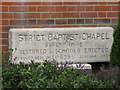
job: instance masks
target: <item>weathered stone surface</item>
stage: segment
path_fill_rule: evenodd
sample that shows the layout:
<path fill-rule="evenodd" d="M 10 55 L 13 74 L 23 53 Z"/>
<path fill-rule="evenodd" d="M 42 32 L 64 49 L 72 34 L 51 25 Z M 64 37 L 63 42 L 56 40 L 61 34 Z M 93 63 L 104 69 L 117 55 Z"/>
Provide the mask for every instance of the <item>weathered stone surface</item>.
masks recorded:
<path fill-rule="evenodd" d="M 9 35 L 9 46 L 14 50 L 12 54 L 12 61 L 13 63 L 17 63 L 21 62 L 28 63 L 32 60 L 33 60 L 36 62 L 43 62 L 43 60 L 49 60 L 54 59 L 58 61 L 59 62 L 69 61 L 80 62 L 102 62 L 109 61 L 109 56 L 112 44 L 113 39 L 112 35 L 113 33 L 113 29 L 109 27 L 95 27 L 79 28 L 73 27 L 75 28 L 21 28 L 15 28 L 10 30 Z"/>

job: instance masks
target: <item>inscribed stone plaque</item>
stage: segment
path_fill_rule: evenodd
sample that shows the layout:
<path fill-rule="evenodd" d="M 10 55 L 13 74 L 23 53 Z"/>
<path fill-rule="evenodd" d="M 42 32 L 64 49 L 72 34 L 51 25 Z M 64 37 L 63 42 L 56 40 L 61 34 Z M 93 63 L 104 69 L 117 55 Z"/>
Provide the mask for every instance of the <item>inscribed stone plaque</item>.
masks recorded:
<path fill-rule="evenodd" d="M 82 27 L 77 28 L 76 27 L 72 28 L 19 28 L 11 29 L 9 33 L 9 41 L 10 45 L 9 45 L 13 50 L 12 57 L 12 61 L 13 63 L 17 63 L 21 62 L 28 63 L 32 60 L 33 60 L 36 62 L 43 62 L 43 60 L 49 60 L 54 59 L 58 61 L 59 62 L 69 61 L 80 62 L 103 62 L 108 61 L 111 59 L 109 57 L 113 39 L 112 34 L 113 36 L 113 29 L 109 27 L 88 27 L 86 28 Z"/>

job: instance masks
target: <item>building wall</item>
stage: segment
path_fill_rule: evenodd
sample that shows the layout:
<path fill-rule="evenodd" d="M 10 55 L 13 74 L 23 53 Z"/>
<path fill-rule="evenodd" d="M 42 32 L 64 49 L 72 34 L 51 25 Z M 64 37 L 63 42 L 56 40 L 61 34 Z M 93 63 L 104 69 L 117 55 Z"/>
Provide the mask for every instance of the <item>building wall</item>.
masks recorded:
<path fill-rule="evenodd" d="M 8 33 L 11 27 L 12 28 L 46 28 L 46 27 L 50 28 L 54 28 L 59 27 L 59 28 L 66 27 L 95 27 L 110 26 L 114 27 L 117 23 L 118 21 L 119 3 L 120 2 L 2 2 L 2 5 L 0 5 L 0 8 L 2 8 L 2 22 L 0 26 L 0 50 L 8 50 L 9 43 L 8 42 Z"/>

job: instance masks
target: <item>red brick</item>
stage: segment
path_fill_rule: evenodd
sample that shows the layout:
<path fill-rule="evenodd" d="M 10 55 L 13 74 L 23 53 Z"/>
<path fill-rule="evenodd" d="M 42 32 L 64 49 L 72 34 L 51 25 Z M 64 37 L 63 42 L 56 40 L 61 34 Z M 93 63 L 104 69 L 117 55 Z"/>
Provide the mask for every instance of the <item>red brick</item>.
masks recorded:
<path fill-rule="evenodd" d="M 0 19 L 2 19 L 2 13 L 0 13 Z M 2 12 L 1 8 L 0 11 L 1 12 Z"/>
<path fill-rule="evenodd" d="M 85 19 L 85 24 L 93 24 L 93 19 Z"/>
<path fill-rule="evenodd" d="M 0 40 L 3 36 L 2 37 L 3 33 L 1 31 L 0 33 Z"/>
<path fill-rule="evenodd" d="M 0 26 L 0 32 L 8 32 L 8 29 L 7 31 L 6 26 Z"/>
<path fill-rule="evenodd" d="M 85 6 L 77 6 L 77 11 L 85 11 Z"/>
<path fill-rule="evenodd" d="M 37 20 L 37 25 L 43 24 L 48 20 Z"/>
<path fill-rule="evenodd" d="M 7 26 L 0 26 L 0 31 L 3 32 L 8 32 L 10 28 Z"/>
<path fill-rule="evenodd" d="M 38 20 L 37 23 L 38 21 L 38 25 L 53 25 L 55 23 L 54 20 Z"/>
<path fill-rule="evenodd" d="M 83 18 L 88 17 L 97 17 L 97 12 L 84 12 L 86 13 L 81 13 L 81 17 Z"/>
<path fill-rule="evenodd" d="M 3 10 L 3 6 L 0 6 L 0 12 L 4 11 Z M 7 9 L 5 8 L 4 8 L 5 10 Z M 5 7 L 5 6 L 4 5 L 4 7 Z"/>
<path fill-rule="evenodd" d="M 49 12 L 54 11 L 54 7 L 52 6 L 38 6 L 37 9 L 37 11 L 47 12 L 45 11 Z"/>
<path fill-rule="evenodd" d="M 27 26 L 25 23 L 24 25 L 20 24 L 22 25 L 18 24 L 19 25 L 15 24 L 17 25 L 11 25 L 10 28 L 23 28 L 25 26 L 23 25 Z M 20 21 L 19 20 L 19 22 L 20 22 Z M 22 22 L 22 21 L 21 20 L 21 22 Z"/>
<path fill-rule="evenodd" d="M 118 17 L 118 12 L 107 12 L 107 17 Z"/>
<path fill-rule="evenodd" d="M 14 18 L 26 18 L 25 15 L 27 13 L 14 13 Z"/>
<path fill-rule="evenodd" d="M 42 18 L 51 18 L 51 13 L 42 13 Z"/>
<path fill-rule="evenodd" d="M 79 18 L 79 13 L 63 13 L 63 18 Z"/>
<path fill-rule="evenodd" d="M 8 49 L 8 46 L 0 46 L 0 50 L 5 51 L 9 50 Z"/>
<path fill-rule="evenodd" d="M 0 39 L 0 44 L 3 45 L 8 45 L 8 39 Z"/>
<path fill-rule="evenodd" d="M 13 14 L 11 13 L 2 13 L 2 18 L 13 18 Z"/>
<path fill-rule="evenodd" d="M 94 19 L 94 23 L 97 24 L 110 24 L 110 19 Z"/>
<path fill-rule="evenodd" d="M 27 25 L 27 20 L 10 20 L 10 25 Z"/>
<path fill-rule="evenodd" d="M 94 4 L 98 4 L 98 2 L 80 2 L 81 5 L 86 5 L 90 4 L 90 5 Z"/>
<path fill-rule="evenodd" d="M 93 6 L 86 6 L 86 11 L 93 11 Z"/>
<path fill-rule="evenodd" d="M 98 17 L 106 17 L 106 15 L 107 17 L 106 12 L 98 12 Z"/>
<path fill-rule="evenodd" d="M 63 2 L 63 5 L 80 5 L 80 2 Z"/>
<path fill-rule="evenodd" d="M 68 19 L 68 24 L 77 24 L 77 20 L 75 19 Z"/>
<path fill-rule="evenodd" d="M 26 5 L 25 2 L 14 2 L 14 5 Z"/>
<path fill-rule="evenodd" d="M 24 5 L 41 5 L 42 2 L 24 2 Z"/>
<path fill-rule="evenodd" d="M 119 2 L 107 2 L 107 4 L 119 4 Z"/>
<path fill-rule="evenodd" d="M 0 27 L 2 24 L 2 20 L 0 20 Z"/>
<path fill-rule="evenodd" d="M 111 6 L 95 6 L 95 11 L 111 11 Z"/>
<path fill-rule="evenodd" d="M 112 23 L 118 24 L 116 23 L 118 23 L 118 19 L 112 19 Z"/>
<path fill-rule="evenodd" d="M 51 18 L 63 18 L 63 13 L 51 13 Z"/>
<path fill-rule="evenodd" d="M 77 7 L 75 6 L 68 6 L 68 11 L 77 11 Z"/>
<path fill-rule="evenodd" d="M 98 2 L 98 4 L 104 4 L 104 5 L 108 3 L 106 2 Z"/>
<path fill-rule="evenodd" d="M 84 24 L 84 21 L 86 20 L 82 19 L 77 19 L 77 24 Z"/>
<path fill-rule="evenodd" d="M 41 2 L 14 2 L 14 5 L 41 5 Z"/>
<path fill-rule="evenodd" d="M 36 25 L 37 21 L 35 20 L 28 20 L 28 25 Z"/>
<path fill-rule="evenodd" d="M 41 5 L 52 5 L 52 2 L 41 2 Z"/>
<path fill-rule="evenodd" d="M 57 19 L 56 22 L 56 24 L 67 24 L 67 19 Z"/>
<path fill-rule="evenodd" d="M 40 18 L 41 17 L 41 13 L 14 13 L 14 18 L 19 18 L 23 19 L 30 18 Z"/>
<path fill-rule="evenodd" d="M 60 12 L 67 11 L 67 6 L 56 6 L 55 9 L 56 12 Z"/>
<path fill-rule="evenodd" d="M 62 2 L 52 2 L 52 5 L 62 5 Z"/>
<path fill-rule="evenodd" d="M 10 12 L 27 12 L 27 6 L 10 6 L 9 8 Z"/>
<path fill-rule="evenodd" d="M 112 6 L 112 11 L 119 11 L 118 8 L 118 6 Z"/>
<path fill-rule="evenodd" d="M 37 9 L 36 6 L 29 6 L 28 8 L 28 12 L 36 12 Z"/>
<path fill-rule="evenodd" d="M 42 5 L 42 2 L 34 2 L 37 4 L 35 4 L 32 2 L 34 5 Z"/>
<path fill-rule="evenodd" d="M 8 38 L 8 33 L 0 33 L 0 38 Z"/>
<path fill-rule="evenodd" d="M 8 12 L 8 6 L 2 6 L 2 12 Z M 1 7 L 0 6 L 0 8 L 1 8 Z"/>
<path fill-rule="evenodd" d="M 9 20 L 2 20 L 2 25 L 9 25 Z"/>
<path fill-rule="evenodd" d="M 2 5 L 14 5 L 14 2 L 2 2 Z"/>
<path fill-rule="evenodd" d="M 2 32 L 2 25 L 0 25 L 0 32 Z"/>

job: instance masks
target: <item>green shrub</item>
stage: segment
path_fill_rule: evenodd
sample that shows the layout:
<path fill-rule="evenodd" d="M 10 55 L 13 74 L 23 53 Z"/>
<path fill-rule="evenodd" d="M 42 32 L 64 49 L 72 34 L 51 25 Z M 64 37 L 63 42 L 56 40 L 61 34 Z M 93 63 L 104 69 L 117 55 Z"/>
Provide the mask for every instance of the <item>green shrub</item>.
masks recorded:
<path fill-rule="evenodd" d="M 72 67 L 58 67 L 57 62 L 56 64 L 46 61 L 45 61 L 42 66 L 41 64 L 32 62 L 30 65 L 26 65 L 22 63 L 21 63 L 18 65 L 10 64 L 12 65 L 8 68 L 3 68 L 3 72 L 2 78 L 3 76 L 3 88 L 92 88 L 99 88 L 114 87 L 118 87 L 115 84 L 115 83 L 110 82 L 109 79 L 105 81 L 100 80 L 100 79 L 95 77 L 94 74 L 87 72 L 89 71 L 76 69 Z"/>
<path fill-rule="evenodd" d="M 111 51 L 110 58 L 110 63 L 112 66 L 116 66 L 120 67 L 120 54 L 119 56 L 120 52 L 120 19 L 119 17 L 119 21 L 117 26 L 114 32 L 113 37 L 114 39 Z"/>
<path fill-rule="evenodd" d="M 101 80 L 102 82 L 105 82 L 108 81 L 109 83 L 114 84 L 115 86 L 120 88 L 120 69 L 116 67 L 112 67 L 112 68 L 105 69 L 104 67 L 100 67 L 100 71 L 98 73 L 95 74 L 95 77 L 99 80 Z M 109 81 L 108 80 L 109 80 Z M 109 87 L 110 87 L 110 86 Z"/>

